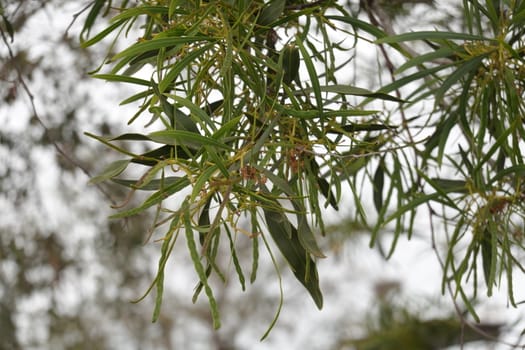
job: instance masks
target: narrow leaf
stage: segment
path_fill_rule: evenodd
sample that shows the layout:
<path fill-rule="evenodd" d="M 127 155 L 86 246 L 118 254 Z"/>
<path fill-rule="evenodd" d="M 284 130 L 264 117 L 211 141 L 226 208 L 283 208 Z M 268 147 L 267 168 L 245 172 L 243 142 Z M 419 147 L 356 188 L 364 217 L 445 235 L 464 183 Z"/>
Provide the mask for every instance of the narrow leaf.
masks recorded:
<path fill-rule="evenodd" d="M 190 207 L 189 202 L 185 201 L 182 207 L 184 214 L 184 222 L 187 244 L 190 254 L 192 260 L 196 271 L 200 281 L 203 284 L 205 292 L 208 298 L 212 317 L 214 330 L 220 328 L 220 318 L 218 310 L 218 307 L 211 288 L 210 288 L 204 268 L 200 260 L 200 257 L 196 247 L 192 226 L 190 215 Z"/>
<path fill-rule="evenodd" d="M 195 37 L 191 36 L 181 36 L 177 37 L 173 37 L 163 38 L 154 39 L 134 44 L 128 48 L 113 56 L 111 60 L 114 61 L 126 57 L 135 57 L 146 52 L 157 50 L 164 48 L 171 48 L 176 45 L 183 44 L 192 43 L 209 40 L 211 38 L 203 36 L 199 36 Z"/>
<path fill-rule="evenodd" d="M 453 40 L 475 41 L 494 40 L 482 36 L 463 33 L 454 32 L 436 31 L 422 31 L 416 32 L 405 33 L 397 35 L 379 38 L 374 42 L 378 44 L 385 43 L 397 43 L 405 41 L 424 40 L 432 41 Z"/>
<path fill-rule="evenodd" d="M 106 167 L 100 174 L 90 179 L 89 183 L 96 184 L 110 179 L 122 173 L 126 169 L 129 164 L 131 160 L 127 159 L 128 160 L 120 160 L 113 162 Z"/>
<path fill-rule="evenodd" d="M 403 100 L 385 93 L 379 92 L 373 92 L 366 89 L 361 88 L 347 85 L 336 84 L 338 85 L 333 85 L 319 86 L 318 89 L 323 92 L 336 93 L 346 95 L 352 95 L 359 96 L 368 97 L 386 100 L 398 102 L 404 102 Z M 312 88 L 306 88 L 301 91 L 309 92 L 316 91 Z"/>
<path fill-rule="evenodd" d="M 112 181 L 123 186 L 128 187 L 134 189 L 146 191 L 157 191 L 163 187 L 167 187 L 171 185 L 180 180 L 181 177 L 175 176 L 170 177 L 166 177 L 161 179 L 155 179 L 151 181 L 146 185 L 137 186 L 140 180 L 113 179 Z"/>
<path fill-rule="evenodd" d="M 263 26 L 267 26 L 271 24 L 277 20 L 283 12 L 285 7 L 286 1 L 284 0 L 271 0 L 261 11 L 260 15 L 259 15 L 257 20 L 257 24 Z"/>
<path fill-rule="evenodd" d="M 139 85 L 150 87 L 150 82 L 146 80 L 127 76 L 123 75 L 113 74 L 96 74 L 92 77 L 96 78 L 114 82 L 124 82 Z"/>
<path fill-rule="evenodd" d="M 319 280 L 315 262 L 313 261 L 308 253 L 299 240 L 297 230 L 288 220 L 286 216 L 281 210 L 285 210 L 274 200 L 266 199 L 274 204 L 276 209 L 268 208 L 268 203 L 264 202 L 261 203 L 269 232 L 281 252 L 289 264 L 296 278 L 303 284 L 310 294 L 319 309 L 321 309 L 323 304 L 323 298 L 319 286 Z M 287 222 L 292 231 L 290 237 L 282 222 Z"/>
<path fill-rule="evenodd" d="M 374 205 L 378 213 L 382 213 L 383 201 L 383 197 L 384 175 L 384 163 L 382 159 L 378 165 L 375 173 L 373 179 L 373 197 Z"/>
<path fill-rule="evenodd" d="M 187 187 L 190 183 L 189 179 L 185 176 L 176 181 L 172 184 L 161 189 L 153 194 L 147 199 L 138 207 L 123 211 L 109 217 L 112 219 L 116 219 L 132 216 L 144 211 L 152 206 L 160 203 L 167 198 L 176 193 Z"/>
<path fill-rule="evenodd" d="M 230 150 L 230 147 L 226 144 L 209 137 L 203 136 L 192 132 L 181 130 L 165 130 L 151 133 L 148 136 L 151 140 L 157 142 L 172 145 L 180 145 L 197 150 L 205 146 L 217 147 L 217 148 Z"/>

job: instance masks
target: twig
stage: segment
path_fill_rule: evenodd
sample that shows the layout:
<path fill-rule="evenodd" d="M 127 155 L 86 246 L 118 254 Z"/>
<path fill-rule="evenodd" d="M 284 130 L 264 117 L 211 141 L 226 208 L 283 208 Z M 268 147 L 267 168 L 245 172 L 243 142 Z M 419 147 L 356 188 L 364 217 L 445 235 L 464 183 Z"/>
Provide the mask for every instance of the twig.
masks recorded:
<path fill-rule="evenodd" d="M 77 13 L 73 14 L 73 18 L 66 29 L 64 33 L 64 37 L 67 37 L 69 31 L 79 16 L 92 6 L 95 1 L 96 0 L 94 0 L 89 3 L 83 8 L 79 11 Z"/>

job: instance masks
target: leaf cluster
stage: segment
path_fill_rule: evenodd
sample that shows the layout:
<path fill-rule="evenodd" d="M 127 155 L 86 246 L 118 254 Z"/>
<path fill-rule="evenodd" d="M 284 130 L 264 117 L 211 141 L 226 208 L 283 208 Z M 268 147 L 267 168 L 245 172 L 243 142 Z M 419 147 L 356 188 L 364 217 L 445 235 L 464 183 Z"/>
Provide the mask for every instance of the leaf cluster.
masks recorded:
<path fill-rule="evenodd" d="M 108 57 L 109 72 L 94 71 L 95 78 L 132 85 L 140 89 L 121 104 L 138 103 L 138 112 L 128 120 L 129 124 L 146 115 L 149 134 L 130 133 L 108 138 L 90 135 L 127 157 L 108 166 L 93 182 L 110 180 L 130 188 L 131 194 L 141 189 L 154 192 L 140 206 L 119 211 L 113 218 L 124 218 L 156 207 L 153 229 L 164 228 L 158 274 L 152 286 L 157 288 L 157 305 L 153 320 L 158 317 L 162 296 L 164 268 L 180 232 L 184 234 L 199 282 L 194 298 L 204 289 L 209 300 L 216 328 L 220 322 L 209 278 L 213 274 L 224 280 L 224 273 L 217 262 L 220 241 L 226 239 L 240 284 L 245 289 L 245 268 L 239 261 L 235 241 L 249 238 L 254 249 L 250 282 L 256 279 L 260 242 L 273 258 L 269 235 L 299 281 L 320 309 L 323 303 L 315 261 L 325 256 L 317 243 L 317 233 L 324 234 L 324 216 L 328 207 L 338 210 L 344 186 L 348 186 L 355 203 L 355 217 L 372 228 L 371 244 L 378 242 L 380 233 L 390 230 L 394 237 L 388 256 L 393 253 L 400 235 L 412 236 L 417 216 L 425 206 L 432 220 L 439 219 L 446 227 L 447 249 L 443 263 L 444 273 L 443 285 L 455 283 L 457 292 L 476 315 L 463 286 L 472 279 L 477 287 L 477 265 L 480 261 L 489 296 L 505 275 L 513 305 L 512 274 L 515 267 L 523 271 L 517 250 L 522 248 L 523 224 L 523 111 L 524 51 L 522 43 L 525 1 L 464 1 L 466 32 L 429 31 L 387 36 L 382 30 L 349 14 L 345 8 L 330 0 L 311 2 L 276 0 L 159 0 L 130 4 L 124 0 L 119 8 L 111 7 L 111 1 L 94 1 L 82 37 L 84 48 L 94 45 L 107 37 L 135 36 L 134 44 Z M 376 92 L 348 85 L 341 77 L 352 58 L 353 44 L 373 38 L 376 45 L 401 54 L 407 60 L 393 72 L 396 78 Z M 372 184 L 372 199 L 378 219 L 370 225 L 364 204 L 363 183 Z M 105 8 L 113 15 L 107 28 L 92 36 L 89 30 Z M 400 118 L 392 118 L 390 112 L 367 109 L 369 101 L 394 102 Z M 423 116 L 407 116 L 407 109 L 431 99 L 434 108 Z M 120 145 L 122 141 L 145 144 L 148 151 L 137 154 Z M 405 48 L 407 44 L 423 45 L 429 51 L 415 55 Z M 142 177 L 129 179 L 121 177 L 131 167 L 142 170 Z M 342 56 L 350 58 L 342 63 L 337 59 Z M 337 41 L 336 34 L 349 38 Z"/>
<path fill-rule="evenodd" d="M 243 269 L 238 260 L 235 243 L 239 234 L 253 242 L 253 267 L 250 280 L 255 280 L 260 240 L 270 252 L 266 234 L 270 235 L 296 277 L 306 287 L 319 309 L 323 304 L 316 267 L 316 259 L 324 257 L 317 243 L 315 231 L 324 232 L 323 204 L 337 210 L 341 192 L 341 182 L 353 176 L 369 159 L 368 153 L 379 152 L 393 127 L 376 120 L 377 111 L 364 109 L 351 103 L 349 97 L 357 96 L 399 101 L 396 97 L 347 85 L 336 80 L 335 55 L 350 50 L 341 43 L 331 41 L 328 29 L 339 29 L 329 20 L 338 21 L 346 34 L 344 17 L 326 16 L 326 9 L 334 8 L 345 16 L 344 10 L 330 1 L 290 4 L 283 0 L 261 1 L 145 1 L 135 7 L 124 3 L 111 19 L 108 28 L 89 38 L 83 37 L 83 47 L 89 47 L 109 36 L 141 32 L 135 43 L 107 59 L 112 68 L 106 73 L 95 72 L 95 78 L 135 85 L 142 90 L 121 103 L 139 103 L 138 112 L 129 119 L 130 124 L 143 115 L 150 115 L 147 125 L 158 130 L 145 134 L 126 134 L 110 138 L 89 135 L 128 157 L 110 164 L 92 183 L 110 180 L 134 190 L 154 191 L 140 206 L 120 211 L 113 218 L 125 218 L 156 206 L 154 228 L 169 226 L 163 237 L 158 274 L 154 283 L 157 289 L 156 320 L 162 297 L 164 267 L 180 232 L 185 232 L 188 248 L 200 281 L 195 296 L 204 288 L 209 299 L 216 326 L 219 325 L 216 306 L 208 280 L 211 274 L 224 276 L 216 262 L 219 243 L 224 235 L 229 242 L 232 260 L 243 289 L 245 281 Z M 148 144 L 146 153 L 136 154 L 118 145 L 117 140 Z M 133 164 L 146 170 L 139 179 L 124 179 L 119 176 Z M 97 1 L 92 8 L 83 34 L 88 34 L 91 25 L 102 9 L 103 2 Z M 150 79 L 139 78 L 140 72 L 153 68 Z M 319 49 L 313 30 L 326 39 Z M 176 197 L 180 205 L 172 207 L 169 197 Z M 200 248 L 195 245 L 194 235 L 199 235 Z M 348 168 L 355 162 L 354 171 Z"/>

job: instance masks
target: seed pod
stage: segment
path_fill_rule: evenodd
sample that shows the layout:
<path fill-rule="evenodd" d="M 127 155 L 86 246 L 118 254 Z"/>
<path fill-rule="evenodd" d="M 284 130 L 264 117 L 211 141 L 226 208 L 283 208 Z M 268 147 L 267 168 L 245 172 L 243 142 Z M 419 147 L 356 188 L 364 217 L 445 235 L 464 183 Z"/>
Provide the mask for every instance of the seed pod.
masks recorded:
<path fill-rule="evenodd" d="M 300 60 L 299 49 L 293 45 L 286 45 L 281 52 L 283 72 L 283 82 L 288 85 L 293 81 L 297 79 L 299 75 Z"/>

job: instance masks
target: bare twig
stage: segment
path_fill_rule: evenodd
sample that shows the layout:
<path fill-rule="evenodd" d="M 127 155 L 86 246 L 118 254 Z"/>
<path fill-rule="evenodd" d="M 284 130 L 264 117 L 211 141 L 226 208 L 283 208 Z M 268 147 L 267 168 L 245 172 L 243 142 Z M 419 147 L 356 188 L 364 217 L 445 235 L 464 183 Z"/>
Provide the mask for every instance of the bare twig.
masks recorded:
<path fill-rule="evenodd" d="M 67 37 L 69 31 L 79 16 L 91 7 L 95 1 L 93 0 L 84 7 L 79 11 L 77 13 L 73 14 L 73 17 L 70 23 L 66 29 L 64 33 L 64 37 Z"/>

